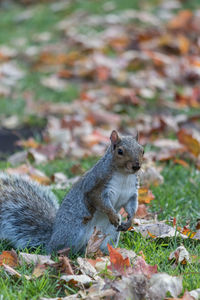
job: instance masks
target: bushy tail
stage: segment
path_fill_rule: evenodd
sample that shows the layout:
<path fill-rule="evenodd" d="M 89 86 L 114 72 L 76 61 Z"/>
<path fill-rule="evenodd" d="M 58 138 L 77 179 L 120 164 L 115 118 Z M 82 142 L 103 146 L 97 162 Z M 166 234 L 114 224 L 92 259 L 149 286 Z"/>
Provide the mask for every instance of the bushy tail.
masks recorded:
<path fill-rule="evenodd" d="M 14 247 L 18 248 L 31 247 L 35 247 L 42 244 L 45 246 L 50 239 L 52 232 L 52 228 L 58 208 L 58 203 L 54 194 L 46 187 L 44 187 L 35 182 L 34 182 L 27 178 L 14 175 L 11 176 L 4 173 L 0 173 L 0 238 L 3 239 L 9 240 Z"/>

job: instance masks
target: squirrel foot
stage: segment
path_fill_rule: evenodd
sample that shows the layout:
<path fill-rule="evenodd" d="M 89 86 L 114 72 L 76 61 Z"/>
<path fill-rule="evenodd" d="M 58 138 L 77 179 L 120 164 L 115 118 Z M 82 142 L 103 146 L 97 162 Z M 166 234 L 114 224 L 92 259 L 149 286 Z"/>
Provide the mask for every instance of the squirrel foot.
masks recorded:
<path fill-rule="evenodd" d="M 127 231 L 131 226 L 131 220 L 126 221 L 128 222 L 123 222 L 122 224 L 117 227 L 117 231 Z"/>

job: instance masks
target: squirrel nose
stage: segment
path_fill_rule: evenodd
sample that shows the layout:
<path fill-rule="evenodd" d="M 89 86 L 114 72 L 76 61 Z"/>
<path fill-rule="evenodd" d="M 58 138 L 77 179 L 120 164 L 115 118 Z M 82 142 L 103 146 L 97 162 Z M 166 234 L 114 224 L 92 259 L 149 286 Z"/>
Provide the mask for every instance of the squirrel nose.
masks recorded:
<path fill-rule="evenodd" d="M 132 168 L 134 171 L 138 171 L 140 169 L 140 165 L 141 164 L 138 163 L 134 164 Z"/>

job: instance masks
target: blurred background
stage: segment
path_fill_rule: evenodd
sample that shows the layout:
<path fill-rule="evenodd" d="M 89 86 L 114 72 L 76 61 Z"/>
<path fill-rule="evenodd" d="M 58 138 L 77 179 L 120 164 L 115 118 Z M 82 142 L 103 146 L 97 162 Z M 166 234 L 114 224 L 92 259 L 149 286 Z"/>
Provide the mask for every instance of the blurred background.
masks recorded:
<path fill-rule="evenodd" d="M 54 184 L 58 194 L 63 195 L 60 189 L 67 186 L 90 167 L 104 151 L 109 141 L 110 132 L 115 129 L 124 134 L 134 134 L 139 130 L 141 142 L 145 147 L 144 173 L 140 198 L 141 203 L 150 203 L 151 210 L 159 214 L 160 218 L 169 218 L 180 215 L 182 224 L 193 218 L 193 224 L 200 216 L 198 212 L 199 204 L 198 196 L 200 191 L 198 186 L 200 163 L 200 37 L 200 1 L 195 0 L 169 1 L 153 0 L 149 1 L 129 0 L 93 0 L 33 1 L 0 1 L 0 168 L 12 173 L 26 174 L 44 184 Z"/>

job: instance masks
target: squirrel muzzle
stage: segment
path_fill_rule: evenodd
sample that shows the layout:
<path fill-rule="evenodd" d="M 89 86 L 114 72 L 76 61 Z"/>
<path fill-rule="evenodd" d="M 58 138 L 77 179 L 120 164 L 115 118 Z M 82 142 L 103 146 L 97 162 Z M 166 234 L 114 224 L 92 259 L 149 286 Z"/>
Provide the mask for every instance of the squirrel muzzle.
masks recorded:
<path fill-rule="evenodd" d="M 130 161 L 126 163 L 128 164 L 126 166 L 129 171 L 137 172 L 141 167 L 142 166 L 138 163 L 134 163 Z"/>

